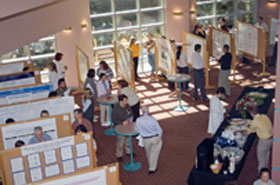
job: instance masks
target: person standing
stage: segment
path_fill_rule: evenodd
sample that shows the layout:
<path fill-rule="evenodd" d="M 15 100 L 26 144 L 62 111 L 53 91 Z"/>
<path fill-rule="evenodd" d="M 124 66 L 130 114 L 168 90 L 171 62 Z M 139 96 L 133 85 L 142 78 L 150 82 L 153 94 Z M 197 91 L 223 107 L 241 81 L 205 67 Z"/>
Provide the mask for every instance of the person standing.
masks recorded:
<path fill-rule="evenodd" d="M 230 75 L 231 69 L 232 55 L 229 51 L 229 47 L 226 43 L 223 47 L 223 49 L 224 55 L 218 60 L 221 66 L 220 68 L 219 75 L 218 86 L 220 87 L 224 87 L 226 91 L 226 95 L 229 96 L 231 95 L 230 84 L 229 79 L 228 79 Z"/>
<path fill-rule="evenodd" d="M 220 23 L 219 28 L 227 32 L 229 32 L 228 25 L 227 27 L 225 18 L 221 17 L 223 18 L 220 18 Z"/>
<path fill-rule="evenodd" d="M 269 166 L 270 156 L 270 152 L 273 142 L 273 129 L 272 124 L 268 116 L 263 114 L 260 114 L 257 107 L 252 107 L 252 109 L 250 113 L 253 118 L 253 119 L 250 124 L 250 129 L 249 127 L 248 133 L 256 133 L 258 137 L 257 152 L 258 165 L 258 169 L 259 173 L 262 168 L 268 168 Z"/>
<path fill-rule="evenodd" d="M 134 68 L 135 78 L 136 81 L 139 80 L 138 71 L 138 66 L 139 54 L 140 48 L 138 44 L 136 44 L 136 39 L 134 38 L 132 38 L 130 42 L 130 48 L 132 52 L 132 56 L 134 64 Z"/>
<path fill-rule="evenodd" d="M 199 87 L 203 100 L 204 101 L 209 101 L 209 100 L 206 94 L 205 85 L 205 78 L 204 74 L 205 62 L 200 54 L 202 46 L 200 44 L 196 44 L 194 48 L 195 52 L 192 54 L 191 59 L 191 63 L 193 68 L 193 72 L 194 86 L 195 86 L 194 91 L 194 100 L 197 100 L 198 98 L 198 89 Z"/>
<path fill-rule="evenodd" d="M 82 109 L 75 109 L 74 112 L 74 116 L 75 120 L 72 124 L 72 128 L 74 132 L 79 125 L 83 125 L 88 131 L 93 131 L 93 128 L 91 122 L 87 119 L 83 117 L 83 113 Z"/>
<path fill-rule="evenodd" d="M 149 172 L 147 173 L 151 174 L 155 173 L 157 170 L 157 164 L 159 156 L 162 146 L 162 130 L 157 120 L 151 116 L 149 114 L 149 109 L 147 106 L 143 106 L 142 111 L 143 115 L 136 120 L 136 126 L 135 128 L 137 132 L 139 132 L 140 135 L 143 139 L 144 146 L 149 166 Z"/>
<path fill-rule="evenodd" d="M 55 63 L 59 77 L 60 78 L 64 78 L 65 76 L 65 71 L 67 70 L 67 66 L 64 66 L 61 61 L 63 57 L 63 54 L 59 52 L 58 51 L 55 55 L 53 62 Z"/>
<path fill-rule="evenodd" d="M 259 16 L 256 24 L 255 25 L 255 26 L 260 27 L 264 29 L 266 33 L 268 32 L 268 28 L 267 24 L 263 21 L 263 17 L 261 16 Z"/>
<path fill-rule="evenodd" d="M 99 68 L 97 70 L 97 74 L 100 78 L 100 76 L 103 72 L 106 76 L 107 81 L 108 80 L 110 87 L 111 89 L 112 85 L 111 81 L 114 76 L 113 72 L 111 68 L 109 66 L 105 61 L 101 61 L 99 64 Z"/>
<path fill-rule="evenodd" d="M 148 34 L 148 41 L 146 43 L 145 48 L 147 49 L 148 55 L 148 61 L 152 69 L 151 71 L 151 75 L 153 76 L 155 72 L 155 41 L 153 39 L 152 34 Z"/>
<path fill-rule="evenodd" d="M 49 79 L 49 82 L 53 85 L 53 89 L 57 89 L 58 87 L 59 76 L 56 66 L 54 62 L 50 62 L 48 67 L 49 69 L 48 75 Z"/>
<path fill-rule="evenodd" d="M 219 87 L 216 92 L 216 93 L 210 100 L 209 118 L 208 127 L 208 132 L 209 134 L 214 135 L 220 125 L 224 119 L 224 114 L 226 111 L 226 109 L 224 108 L 220 99 L 224 97 L 225 93 L 225 89 L 223 87 Z"/>
<path fill-rule="evenodd" d="M 189 74 L 188 62 L 187 55 L 187 54 L 182 51 L 182 46 L 177 46 L 177 50 L 176 54 L 177 64 L 178 73 L 183 74 Z M 185 90 L 187 90 L 189 87 L 189 82 L 185 82 L 183 85 L 182 89 Z"/>
<path fill-rule="evenodd" d="M 94 121 L 94 95 L 93 97 L 92 92 L 90 88 L 86 88 L 83 96 L 83 102 L 82 100 L 83 110 L 82 108 L 83 112 L 83 117 L 84 117 L 90 121 L 92 124 Z"/>

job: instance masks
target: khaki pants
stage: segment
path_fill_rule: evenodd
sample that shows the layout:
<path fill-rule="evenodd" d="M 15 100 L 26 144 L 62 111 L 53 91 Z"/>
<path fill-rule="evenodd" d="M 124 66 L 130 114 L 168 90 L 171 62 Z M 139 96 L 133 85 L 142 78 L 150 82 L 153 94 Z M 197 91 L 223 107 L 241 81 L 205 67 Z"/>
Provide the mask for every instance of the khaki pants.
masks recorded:
<path fill-rule="evenodd" d="M 261 168 L 265 168 L 263 167 L 269 168 L 270 155 L 270 151 L 273 143 L 273 139 L 272 138 L 270 139 L 259 139 L 257 146 L 257 152 L 258 166 L 258 170 L 260 173 Z"/>
<path fill-rule="evenodd" d="M 130 154 L 129 138 L 130 137 L 118 136 L 117 135 L 116 150 L 116 156 L 117 158 L 122 157 L 123 153 L 123 149 L 125 145 L 125 147 L 126 153 L 129 154 Z"/>
<path fill-rule="evenodd" d="M 149 171 L 153 171 L 157 169 L 157 164 L 160 152 L 162 145 L 162 141 L 159 136 L 155 136 L 157 137 L 147 138 L 145 138 L 143 139 L 144 145 L 149 166 Z"/>
<path fill-rule="evenodd" d="M 110 121 L 109 108 L 108 106 L 104 105 L 100 105 L 100 120 L 101 124 L 103 124 L 107 121 Z M 106 120 L 105 117 L 105 113 L 106 115 Z"/>
<path fill-rule="evenodd" d="M 230 84 L 229 79 L 228 79 L 230 75 L 230 70 L 220 70 L 219 74 L 219 78 L 218 85 L 220 87 L 224 87 L 226 92 L 226 95 L 229 96 L 231 95 Z"/>

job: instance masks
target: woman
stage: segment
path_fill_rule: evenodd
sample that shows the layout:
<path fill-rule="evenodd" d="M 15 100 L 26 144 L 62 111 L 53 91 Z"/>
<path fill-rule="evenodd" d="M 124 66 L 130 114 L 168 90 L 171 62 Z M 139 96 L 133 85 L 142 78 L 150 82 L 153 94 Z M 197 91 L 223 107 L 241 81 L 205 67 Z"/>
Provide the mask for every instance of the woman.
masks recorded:
<path fill-rule="evenodd" d="M 54 86 L 53 87 L 54 90 L 58 88 L 58 85 L 59 75 L 57 71 L 57 69 L 55 63 L 51 62 L 50 61 L 48 68 L 49 68 L 49 72 L 48 74 L 50 83 Z"/>
<path fill-rule="evenodd" d="M 76 127 L 78 128 L 75 129 L 75 135 L 87 133 L 88 131 L 84 125 L 80 125 Z M 95 139 L 93 139 L 93 146 L 95 151 L 97 151 L 97 145 Z M 94 132 L 93 135 L 94 137 Z"/>
<path fill-rule="evenodd" d="M 109 66 L 105 61 L 101 61 L 99 64 L 99 68 L 97 70 L 97 75 L 100 76 L 102 72 L 103 73 L 107 75 L 106 76 L 110 86 L 111 88 L 111 81 L 114 76 L 113 72 L 111 68 Z"/>
<path fill-rule="evenodd" d="M 177 61 L 177 65 L 178 73 L 183 74 L 189 74 L 189 70 L 187 61 L 187 57 L 186 53 L 182 52 L 182 46 L 178 46 L 177 48 L 176 57 Z M 189 82 L 185 82 L 183 85 L 182 89 L 185 90 L 187 90 L 189 87 Z"/>
<path fill-rule="evenodd" d="M 271 180 L 270 179 L 269 169 L 268 168 L 262 168 L 260 172 L 260 179 L 256 180 L 253 185 L 277 185 Z"/>
<path fill-rule="evenodd" d="M 192 33 L 196 35 L 198 35 L 199 31 L 200 25 L 196 24 L 194 27 L 193 32 Z"/>
<path fill-rule="evenodd" d="M 199 36 L 205 39 L 206 37 L 206 33 L 204 29 L 204 27 L 205 26 L 201 25 L 200 24 L 198 32 L 198 36 Z"/>
<path fill-rule="evenodd" d="M 85 91 L 83 97 L 83 103 L 82 101 L 83 107 L 83 117 L 88 119 L 92 124 L 94 120 L 94 96 L 93 96 L 90 88 L 85 88 Z"/>
<path fill-rule="evenodd" d="M 148 36 L 148 40 L 145 45 L 146 50 L 147 48 L 148 56 L 148 61 L 152 69 L 151 72 L 151 76 L 153 76 L 155 71 L 155 41 L 153 39 L 152 34 L 149 34 Z"/>
<path fill-rule="evenodd" d="M 97 81 L 95 79 L 95 70 L 93 69 L 89 69 L 88 74 L 87 72 L 87 77 L 84 84 L 84 89 L 89 88 L 91 91 L 93 96 L 96 96 L 97 95 L 97 91 L 96 87 Z"/>
<path fill-rule="evenodd" d="M 139 114 L 140 106 L 140 99 L 138 95 L 136 94 L 132 88 L 128 86 L 128 83 L 124 80 L 118 80 L 119 89 L 118 90 L 118 95 L 123 94 L 127 96 L 128 98 L 128 104 L 131 108 L 133 112 L 134 117 L 133 120 L 134 122 L 139 117 L 140 113 Z"/>
<path fill-rule="evenodd" d="M 134 38 L 132 38 L 130 44 L 130 48 L 132 52 L 133 61 L 134 63 L 134 67 L 135 79 L 136 81 L 139 80 L 138 71 L 137 73 L 138 69 L 138 64 L 139 52 L 140 48 L 138 44 L 136 44 L 136 39 Z"/>

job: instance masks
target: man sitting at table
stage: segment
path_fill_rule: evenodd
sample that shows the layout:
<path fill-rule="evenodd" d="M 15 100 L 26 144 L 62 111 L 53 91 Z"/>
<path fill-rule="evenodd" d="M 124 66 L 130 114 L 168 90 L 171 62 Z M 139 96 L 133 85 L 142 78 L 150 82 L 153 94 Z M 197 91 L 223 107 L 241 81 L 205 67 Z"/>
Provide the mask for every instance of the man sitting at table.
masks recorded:
<path fill-rule="evenodd" d="M 56 95 L 63 96 L 69 96 L 70 91 L 71 89 L 69 88 L 67 89 L 66 83 L 64 78 L 60 78 L 62 79 L 59 79 L 58 83 L 58 87 L 55 92 L 58 94 Z"/>
<path fill-rule="evenodd" d="M 35 127 L 34 130 L 34 136 L 30 139 L 29 144 L 31 144 L 43 142 L 48 141 L 53 139 L 46 133 L 44 133 L 42 127 L 38 126 L 39 127 Z"/>
<path fill-rule="evenodd" d="M 136 120 L 136 130 L 140 135 L 143 139 L 143 141 L 149 166 L 149 172 L 147 173 L 151 174 L 155 173 L 157 170 L 157 163 L 162 145 L 162 130 L 157 120 L 151 116 L 149 114 L 149 109 L 147 106 L 143 106 L 142 111 L 143 115 Z"/>
<path fill-rule="evenodd" d="M 250 133 L 255 132 L 259 138 L 257 146 L 257 151 L 258 167 L 258 171 L 259 173 L 262 168 L 269 168 L 270 155 L 270 151 L 272 146 L 273 140 L 273 129 L 272 124 L 268 116 L 264 114 L 260 114 L 258 108 L 256 107 L 252 107 L 252 109 L 250 113 L 253 118 L 253 119 L 250 124 L 250 129 L 249 127 L 248 133 Z"/>
<path fill-rule="evenodd" d="M 119 103 L 115 105 L 114 106 L 112 113 L 113 115 L 112 120 L 115 125 L 126 125 L 130 123 L 132 123 L 133 116 L 133 112 L 129 105 L 128 104 L 128 99 L 126 95 L 122 94 L 118 96 Z M 123 159 L 122 158 L 124 145 L 125 145 L 126 155 L 128 156 L 130 155 L 129 138 L 127 137 L 117 135 L 116 152 L 116 156 L 119 162 L 123 161 Z"/>
<path fill-rule="evenodd" d="M 74 132 L 78 126 L 81 125 L 86 126 L 84 127 L 88 130 L 86 131 L 90 131 L 94 132 L 93 131 L 92 123 L 87 119 L 83 117 L 83 113 L 82 109 L 75 109 L 74 112 L 74 116 L 75 120 L 72 124 L 72 128 Z"/>

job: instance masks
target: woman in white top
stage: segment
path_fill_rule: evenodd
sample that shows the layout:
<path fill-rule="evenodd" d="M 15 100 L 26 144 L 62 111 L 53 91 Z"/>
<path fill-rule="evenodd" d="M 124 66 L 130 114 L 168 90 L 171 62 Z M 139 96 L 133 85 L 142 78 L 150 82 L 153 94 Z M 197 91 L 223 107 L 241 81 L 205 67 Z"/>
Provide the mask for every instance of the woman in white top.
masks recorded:
<path fill-rule="evenodd" d="M 53 84 L 53 88 L 55 91 L 58 87 L 59 74 L 57 73 L 57 69 L 55 63 L 51 62 L 50 61 L 48 68 L 49 68 L 49 72 L 48 74 L 50 83 Z"/>
<path fill-rule="evenodd" d="M 214 135 L 220 125 L 224 119 L 224 114 L 226 111 L 226 110 L 223 106 L 221 100 L 220 102 L 220 98 L 224 97 L 225 95 L 225 90 L 223 87 L 219 87 L 217 90 L 215 95 L 211 98 L 210 103 L 209 117 L 208 128 L 208 133 L 212 135 Z"/>
<path fill-rule="evenodd" d="M 178 73 L 183 74 L 189 74 L 188 61 L 186 53 L 182 52 L 182 46 L 177 46 L 177 50 L 176 54 L 177 64 Z M 187 90 L 189 87 L 189 82 L 185 82 L 187 83 L 184 83 L 182 88 L 183 90 Z"/>
<path fill-rule="evenodd" d="M 118 93 L 119 95 L 122 94 L 126 95 L 128 98 L 128 104 L 131 108 L 133 112 L 133 121 L 136 121 L 140 114 L 139 112 L 140 108 L 140 99 L 138 95 L 135 92 L 128 84 L 125 80 L 118 80 L 119 90 L 118 88 Z"/>

